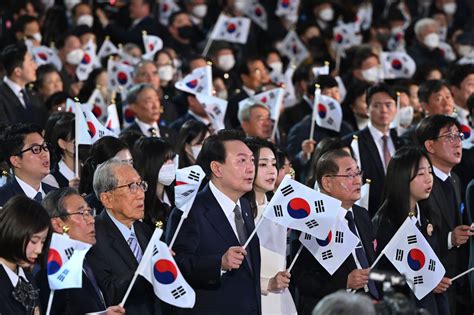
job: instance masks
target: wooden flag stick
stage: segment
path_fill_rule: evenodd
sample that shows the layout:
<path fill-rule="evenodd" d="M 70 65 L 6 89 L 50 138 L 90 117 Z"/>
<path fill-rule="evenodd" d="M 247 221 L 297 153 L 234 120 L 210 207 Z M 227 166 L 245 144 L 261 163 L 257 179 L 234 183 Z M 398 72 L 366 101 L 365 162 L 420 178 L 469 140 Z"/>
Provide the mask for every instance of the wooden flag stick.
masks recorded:
<path fill-rule="evenodd" d="M 244 249 L 246 249 L 252 239 L 255 235 L 257 231 L 257 230 L 261 224 L 262 224 L 263 220 L 264 217 L 262 216 L 255 227 L 251 234 L 244 245 L 243 246 Z"/>
<path fill-rule="evenodd" d="M 315 98 L 313 104 L 313 110 L 311 120 L 311 125 L 309 138 L 310 140 L 314 140 L 314 136 L 315 122 L 315 118 L 317 113 L 317 109 L 319 102 L 320 86 L 321 85 L 317 84 L 314 86 L 316 87 L 315 94 Z"/>

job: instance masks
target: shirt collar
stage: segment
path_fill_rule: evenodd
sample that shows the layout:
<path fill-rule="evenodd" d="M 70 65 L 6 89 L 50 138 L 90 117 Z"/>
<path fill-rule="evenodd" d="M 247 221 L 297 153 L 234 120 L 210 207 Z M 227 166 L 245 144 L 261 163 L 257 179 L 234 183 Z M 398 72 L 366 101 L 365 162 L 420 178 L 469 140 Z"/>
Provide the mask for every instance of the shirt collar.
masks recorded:
<path fill-rule="evenodd" d="M 379 141 L 384 135 L 384 133 L 383 133 L 372 125 L 371 121 L 369 121 L 368 126 L 368 128 L 372 136 L 375 141 Z"/>
<path fill-rule="evenodd" d="M 149 129 L 153 127 L 154 128 L 156 129 L 158 137 L 159 135 L 160 137 L 160 131 L 157 122 L 156 122 L 152 124 L 148 124 L 144 122 L 137 118 L 135 118 L 135 120 L 143 134 L 147 136 L 151 136 Z"/>
<path fill-rule="evenodd" d="M 41 193 L 44 198 L 45 194 L 42 188 L 42 184 L 40 182 L 40 189 L 37 191 L 31 186 L 19 178 L 20 177 L 15 176 L 15 178 L 18 183 L 28 198 L 29 197 L 30 199 L 34 199 L 34 198 L 38 192 L 42 192 Z"/>
<path fill-rule="evenodd" d="M 209 184 L 210 189 L 212 193 L 221 207 L 225 214 L 228 219 L 233 212 L 233 211 L 236 205 L 240 206 L 240 200 L 239 200 L 235 203 L 215 186 L 211 180 Z"/>
<path fill-rule="evenodd" d="M 2 263 L 0 261 L 0 265 L 2 265 L 11 283 L 12 283 L 13 287 L 17 287 L 16 286 L 19 280 L 19 277 L 21 277 L 27 282 L 29 282 L 25 274 L 23 269 L 20 267 L 18 267 L 18 274 L 13 271 Z"/>
<path fill-rule="evenodd" d="M 58 164 L 59 171 L 68 181 L 72 180 L 75 176 L 75 173 L 65 164 L 63 160 L 61 160 Z"/>
<path fill-rule="evenodd" d="M 249 96 L 252 96 L 256 94 L 257 93 L 253 90 L 243 85 L 242 88 Z"/>
<path fill-rule="evenodd" d="M 447 174 L 442 171 L 435 166 L 433 164 L 433 171 L 436 177 L 437 177 L 444 182 L 450 175 L 450 173 Z"/>
<path fill-rule="evenodd" d="M 131 229 L 119 221 L 113 216 L 109 210 L 106 210 L 107 213 L 112 221 L 116 226 L 119 230 L 126 241 L 128 241 L 133 231 L 134 235 L 135 234 L 133 225 L 132 223 Z"/>
<path fill-rule="evenodd" d="M 15 82 L 11 80 L 6 76 L 4 77 L 4 81 L 10 88 L 14 93 L 15 95 L 19 96 L 21 93 L 21 91 L 23 88 Z"/>

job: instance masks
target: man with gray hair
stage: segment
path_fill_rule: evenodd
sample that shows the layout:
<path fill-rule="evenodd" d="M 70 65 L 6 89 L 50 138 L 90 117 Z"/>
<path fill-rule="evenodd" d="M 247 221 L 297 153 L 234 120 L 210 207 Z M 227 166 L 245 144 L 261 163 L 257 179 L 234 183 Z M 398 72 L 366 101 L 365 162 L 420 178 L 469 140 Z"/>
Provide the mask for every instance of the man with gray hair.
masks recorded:
<path fill-rule="evenodd" d="M 376 315 L 375 308 L 372 301 L 367 297 L 361 294 L 356 294 L 350 293 L 342 290 L 333 293 L 325 297 L 317 304 L 312 313 L 312 315 L 331 315 L 335 314 L 342 315 L 360 314 L 369 315 Z"/>
<path fill-rule="evenodd" d="M 263 139 L 268 140 L 271 136 L 273 124 L 270 115 L 270 111 L 268 107 L 262 103 L 250 101 L 240 106 L 239 105 L 238 118 L 240 124 L 246 135 Z"/>
<path fill-rule="evenodd" d="M 132 166 L 117 159 L 113 158 L 99 165 L 94 175 L 93 182 L 94 191 L 106 210 L 95 218 L 96 244 L 89 252 L 87 257 L 100 285 L 106 289 L 110 303 L 115 304 L 120 303 L 132 279 L 152 234 L 150 230 L 140 221 L 144 215 L 144 194 L 149 186 L 143 181 L 137 172 Z M 151 284 L 143 278 L 139 277 L 132 288 L 131 292 L 124 306 L 128 314 L 161 314 L 160 302 L 154 294 Z"/>
<path fill-rule="evenodd" d="M 439 25 L 436 20 L 429 18 L 423 18 L 416 23 L 414 29 L 416 40 L 407 50 L 408 54 L 413 58 L 417 66 L 417 67 L 426 66 L 431 66 L 431 65 L 443 68 L 447 66 L 447 62 L 442 51 L 439 49 L 440 39 L 438 32 Z"/>

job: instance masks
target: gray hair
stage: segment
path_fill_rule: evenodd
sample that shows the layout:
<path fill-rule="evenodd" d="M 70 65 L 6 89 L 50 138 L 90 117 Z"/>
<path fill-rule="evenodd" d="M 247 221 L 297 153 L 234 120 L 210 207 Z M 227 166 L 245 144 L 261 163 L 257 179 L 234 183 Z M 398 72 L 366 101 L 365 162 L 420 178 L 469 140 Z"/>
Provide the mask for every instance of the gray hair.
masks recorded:
<path fill-rule="evenodd" d="M 328 295 L 321 300 L 312 311 L 312 315 L 349 315 L 353 314 L 376 315 L 375 308 L 372 302 L 367 296 L 360 294 L 355 294 L 340 290 L 329 295 Z"/>
<path fill-rule="evenodd" d="M 127 104 L 132 104 L 136 103 L 140 93 L 144 90 L 147 89 L 152 89 L 156 91 L 154 87 L 150 84 L 146 83 L 141 83 L 133 86 L 128 90 L 127 99 Z"/>
<path fill-rule="evenodd" d="M 257 107 L 261 107 L 266 109 L 270 111 L 270 110 L 267 105 L 264 104 L 255 100 L 250 100 L 241 106 L 239 106 L 238 113 L 238 119 L 240 123 L 250 120 L 251 112 L 252 109 Z"/>
<path fill-rule="evenodd" d="M 435 20 L 431 18 L 423 18 L 416 22 L 416 23 L 414 27 L 414 32 L 416 36 L 419 36 L 421 32 L 422 32 L 424 28 L 431 25 L 436 25 L 434 26 L 438 27 L 438 22 Z"/>
<path fill-rule="evenodd" d="M 74 195 L 80 195 L 78 191 L 74 188 L 70 187 L 65 187 L 49 192 L 45 197 L 42 202 L 43 207 L 47 210 L 48 213 L 51 218 L 59 217 L 63 217 L 67 215 L 67 211 L 65 205 L 65 201 L 67 197 Z"/>
<path fill-rule="evenodd" d="M 138 74 L 139 69 L 146 65 L 151 64 L 157 67 L 155 63 L 156 62 L 154 62 L 150 60 L 141 60 L 136 66 L 135 64 L 134 70 L 133 72 L 136 77 L 137 72 Z"/>
<path fill-rule="evenodd" d="M 118 180 L 115 174 L 115 169 L 122 166 L 127 166 L 132 167 L 128 163 L 121 160 L 117 158 L 111 158 L 98 166 L 94 174 L 93 181 L 93 188 L 96 195 L 99 200 L 101 193 L 114 189 L 118 184 Z"/>

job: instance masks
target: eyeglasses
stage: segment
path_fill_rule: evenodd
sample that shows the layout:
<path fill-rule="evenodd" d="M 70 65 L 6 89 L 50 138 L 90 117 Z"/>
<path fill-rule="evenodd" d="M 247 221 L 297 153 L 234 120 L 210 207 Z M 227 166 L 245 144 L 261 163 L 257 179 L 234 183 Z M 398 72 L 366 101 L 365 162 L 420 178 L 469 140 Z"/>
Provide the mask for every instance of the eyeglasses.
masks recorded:
<path fill-rule="evenodd" d="M 357 171 L 359 172 L 345 174 L 341 174 L 327 175 L 324 177 L 337 177 L 348 178 L 352 180 L 359 177 L 363 177 L 363 171 Z"/>
<path fill-rule="evenodd" d="M 90 218 L 94 218 L 96 215 L 96 209 L 94 208 L 87 208 L 85 209 L 77 212 L 69 213 L 65 212 L 62 214 L 55 217 L 62 217 L 64 218 L 73 215 L 82 215 L 85 220 Z"/>
<path fill-rule="evenodd" d="M 28 148 L 21 151 L 16 154 L 17 156 L 21 154 L 31 150 L 33 154 L 39 154 L 44 150 L 45 152 L 49 152 L 49 143 L 46 142 L 41 145 L 37 144 L 35 144 Z"/>
<path fill-rule="evenodd" d="M 127 187 L 129 188 L 130 193 L 135 194 L 137 193 L 140 188 L 143 192 L 146 192 L 148 188 L 148 186 L 147 182 L 142 180 L 143 181 L 138 182 L 134 182 L 116 187 L 108 190 L 106 192 L 115 190 L 120 188 Z"/>
<path fill-rule="evenodd" d="M 453 143 L 458 140 L 460 141 L 464 140 L 464 134 L 460 132 L 461 133 L 450 133 L 439 136 L 436 138 L 434 139 L 436 140 L 441 138 L 445 138 L 451 143 Z"/>

